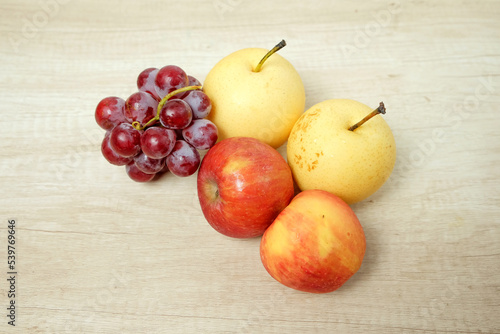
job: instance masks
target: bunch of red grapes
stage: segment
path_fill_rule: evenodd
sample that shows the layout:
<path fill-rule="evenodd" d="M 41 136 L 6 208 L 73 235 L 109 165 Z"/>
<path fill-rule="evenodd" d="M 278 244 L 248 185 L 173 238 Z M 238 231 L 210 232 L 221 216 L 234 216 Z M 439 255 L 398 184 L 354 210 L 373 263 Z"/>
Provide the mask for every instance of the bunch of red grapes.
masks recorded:
<path fill-rule="evenodd" d="M 184 177 L 194 174 L 200 165 L 200 155 L 198 150 L 207 150 L 215 144 L 218 138 L 217 127 L 210 121 L 204 118 L 210 113 L 212 106 L 210 99 L 201 89 L 201 83 L 195 78 L 186 74 L 179 66 L 170 65 L 159 69 L 150 67 L 139 74 L 137 81 L 138 92 L 133 93 L 127 100 L 117 97 L 107 97 L 100 101 L 95 112 L 95 119 L 99 126 L 107 131 L 101 146 L 102 155 L 113 165 L 126 166 L 126 172 L 132 180 L 139 182 L 150 182 L 157 174 L 169 171 L 178 176 Z"/>

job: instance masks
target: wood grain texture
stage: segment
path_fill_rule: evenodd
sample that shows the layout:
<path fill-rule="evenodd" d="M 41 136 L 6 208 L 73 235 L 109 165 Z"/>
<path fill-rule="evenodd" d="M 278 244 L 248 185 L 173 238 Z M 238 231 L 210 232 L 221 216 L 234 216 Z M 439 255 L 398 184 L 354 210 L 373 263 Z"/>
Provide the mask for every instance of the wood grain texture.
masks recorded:
<path fill-rule="evenodd" d="M 500 141 L 498 111 L 500 100 L 500 1 L 474 1 L 298 1 L 115 1 L 25 1 L 3 0 L 0 5 L 0 125 L 1 129 L 0 270 L 0 333 L 466 333 L 500 333 Z M 104 132 L 96 126 L 93 113 L 99 99 L 112 95 L 126 97 L 134 91 L 137 73 L 148 67 L 176 64 L 202 80 L 217 61 L 231 52 L 246 47 L 271 47 L 284 37 L 289 46 L 279 52 L 295 65 L 305 84 L 308 107 L 329 98 L 351 98 L 375 107 L 384 100 L 388 111 L 384 117 L 393 130 L 399 152 L 396 167 L 387 185 L 366 201 L 352 205 L 367 234 L 367 253 L 360 271 L 338 291 L 324 295 L 303 294 L 280 285 L 265 272 L 258 254 L 259 239 L 234 240 L 217 235 L 204 220 L 196 196 L 196 176 L 180 179 L 168 175 L 157 182 L 145 185 L 132 183 L 121 168 L 111 166 L 101 157 L 100 145 Z M 6 243 L 8 219 L 15 217 L 18 225 L 18 303 L 16 328 L 7 325 Z"/>

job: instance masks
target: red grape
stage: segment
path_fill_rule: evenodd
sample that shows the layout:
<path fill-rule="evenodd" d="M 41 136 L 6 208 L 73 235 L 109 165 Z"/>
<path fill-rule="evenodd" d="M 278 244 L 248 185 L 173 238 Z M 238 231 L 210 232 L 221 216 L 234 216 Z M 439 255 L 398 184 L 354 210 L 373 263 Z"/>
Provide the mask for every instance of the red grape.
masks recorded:
<path fill-rule="evenodd" d="M 134 162 L 138 169 L 145 173 L 150 174 L 155 174 L 161 171 L 165 165 L 165 158 L 161 159 L 154 159 L 149 157 L 142 152 L 135 156 L 134 158 Z"/>
<path fill-rule="evenodd" d="M 116 126 L 126 121 L 124 114 L 125 112 L 125 101 L 118 97 L 107 97 L 100 101 L 96 108 L 95 114 L 95 118 L 98 125 L 105 130 L 110 130 Z"/>
<path fill-rule="evenodd" d="M 148 174 L 143 172 L 136 166 L 134 162 L 132 162 L 127 165 L 126 166 L 126 171 L 129 177 L 133 180 L 137 182 L 148 182 L 152 180 L 154 178 L 155 174 Z"/>
<path fill-rule="evenodd" d="M 197 119 L 192 122 L 190 126 L 182 130 L 182 134 L 185 141 L 192 145 L 197 149 L 204 150 L 211 148 L 217 142 L 218 136 L 218 132 L 217 128 L 214 123 L 206 119 Z"/>
<path fill-rule="evenodd" d="M 161 124 L 165 127 L 169 129 L 182 129 L 186 127 L 191 123 L 192 119 L 192 111 L 189 105 L 185 101 L 178 99 L 174 99 L 168 101 L 161 109 L 159 117 Z"/>
<path fill-rule="evenodd" d="M 111 147 L 109 142 L 110 132 L 107 132 L 102 142 L 101 147 L 101 151 L 106 160 L 110 163 L 114 165 L 121 166 L 126 165 L 133 160 L 132 159 L 131 157 L 123 157 L 117 154 Z"/>
<path fill-rule="evenodd" d="M 182 177 L 190 176 L 196 172 L 199 166 L 200 162 L 200 156 L 197 150 L 189 144 L 182 140 L 178 140 L 175 145 L 174 149 L 168 157 L 167 155 L 166 161 L 168 168 L 174 175 Z"/>
<path fill-rule="evenodd" d="M 157 74 L 159 70 L 156 68 L 148 68 L 140 73 L 137 80 L 137 84 L 138 90 L 144 92 L 148 93 L 158 101 L 160 101 L 161 100 L 155 88 L 155 79 Z"/>
<path fill-rule="evenodd" d="M 140 139 L 141 135 L 139 131 L 134 128 L 131 124 L 127 123 L 122 123 L 113 129 L 110 134 L 110 139 L 109 139 L 111 148 L 118 154 L 124 157 L 132 157 L 139 153 L 141 149 L 140 144 Z"/>
<path fill-rule="evenodd" d="M 160 69 L 157 74 L 155 80 L 155 88 L 158 95 L 161 98 L 165 97 L 169 93 L 173 91 L 188 86 L 189 80 L 185 72 L 180 67 L 173 65 L 169 65 Z"/>
<path fill-rule="evenodd" d="M 188 75 L 188 86 L 202 86 L 201 82 L 192 76 Z"/>
<path fill-rule="evenodd" d="M 132 123 L 136 121 L 143 125 L 155 117 L 157 113 L 158 101 L 153 98 L 150 94 L 143 92 L 136 92 L 127 99 L 125 103 L 125 116 L 128 122 Z"/>
<path fill-rule="evenodd" d="M 193 113 L 193 119 L 199 119 L 204 118 L 208 116 L 212 108 L 211 102 L 209 98 L 205 93 L 200 90 L 193 90 L 188 93 L 183 99 L 183 101 L 187 102 L 191 108 Z"/>
<path fill-rule="evenodd" d="M 176 138 L 176 134 L 174 130 L 168 129 L 161 127 L 149 127 L 141 136 L 141 141 L 140 141 L 142 150 L 145 154 L 151 158 L 156 159 L 160 159 L 166 157 L 172 150 L 175 145 Z"/>

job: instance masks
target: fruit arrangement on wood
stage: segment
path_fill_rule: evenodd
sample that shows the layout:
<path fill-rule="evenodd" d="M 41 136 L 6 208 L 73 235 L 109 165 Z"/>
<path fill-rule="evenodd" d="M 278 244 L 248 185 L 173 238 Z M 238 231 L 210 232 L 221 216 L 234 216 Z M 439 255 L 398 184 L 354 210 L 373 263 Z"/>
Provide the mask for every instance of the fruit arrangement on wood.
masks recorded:
<path fill-rule="evenodd" d="M 374 109 L 356 101 L 338 98 L 320 102 L 305 111 L 305 91 L 301 78 L 291 63 L 276 52 L 287 44 L 282 41 L 270 50 L 253 48 L 236 51 L 219 61 L 208 74 L 203 85 L 179 67 L 174 65 L 143 70 L 137 80 L 137 91 L 125 100 L 117 97 L 107 97 L 100 101 L 95 112 L 96 122 L 106 131 L 101 148 L 103 156 L 113 165 L 124 166 L 131 179 L 138 182 L 147 182 L 168 171 L 182 178 L 197 173 L 197 191 L 203 215 L 211 226 L 221 234 L 234 238 L 261 237 L 260 256 L 265 269 L 277 281 L 290 288 L 311 293 L 326 293 L 338 289 L 361 268 L 366 248 L 365 236 L 361 223 L 349 205 L 364 200 L 376 192 L 389 178 L 396 160 L 396 144 L 390 128 L 381 115 L 387 112 L 382 102 Z M 287 142 L 287 160 L 275 149 Z M 198 150 L 206 152 L 202 160 Z"/>

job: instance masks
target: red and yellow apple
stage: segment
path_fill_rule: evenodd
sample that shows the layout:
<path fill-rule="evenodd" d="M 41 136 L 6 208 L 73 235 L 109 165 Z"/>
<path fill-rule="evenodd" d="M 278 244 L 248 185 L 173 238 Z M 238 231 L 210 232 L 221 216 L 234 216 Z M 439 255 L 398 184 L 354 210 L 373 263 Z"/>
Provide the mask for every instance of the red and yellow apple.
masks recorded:
<path fill-rule="evenodd" d="M 217 231 L 229 237 L 246 238 L 261 236 L 281 211 L 289 204 L 294 194 L 293 180 L 290 168 L 282 156 L 270 146 L 254 138 L 242 137 L 233 137 L 221 141 L 211 148 L 203 159 L 199 170 L 197 182 L 198 194 L 202 211 L 209 224 Z"/>
<path fill-rule="evenodd" d="M 271 276 L 284 285 L 297 290 L 314 293 L 326 293 L 336 290 L 346 282 L 360 268 L 365 253 L 366 243 L 363 229 L 358 219 L 350 207 L 340 198 L 328 192 L 321 190 L 307 190 L 298 194 L 291 202 L 278 216 L 265 232 L 262 238 L 260 248 L 261 259 L 265 268 Z"/>

